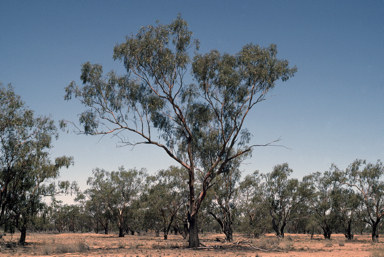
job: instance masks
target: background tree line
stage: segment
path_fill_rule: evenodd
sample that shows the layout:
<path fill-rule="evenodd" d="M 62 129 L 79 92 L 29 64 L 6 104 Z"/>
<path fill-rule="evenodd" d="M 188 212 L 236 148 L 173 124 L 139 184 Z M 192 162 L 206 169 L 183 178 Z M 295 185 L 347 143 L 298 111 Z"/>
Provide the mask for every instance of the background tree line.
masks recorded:
<path fill-rule="evenodd" d="M 235 166 L 216 178 L 214 185 L 208 191 L 207 200 L 203 206 L 199 218 L 199 232 L 222 232 L 228 241 L 233 241 L 233 232 L 245 233 L 255 237 L 268 233 L 275 233 L 277 237 L 282 238 L 286 232 L 291 233 L 323 234 L 325 239 L 331 239 L 332 233 L 343 233 L 348 240 L 352 240 L 355 234 L 370 233 L 373 241 L 377 241 L 379 234 L 383 229 L 381 219 L 384 213 L 382 176 L 384 172 L 384 167 L 380 161 L 375 164 L 366 163 L 361 160 L 355 160 L 346 170 L 340 170 L 334 165 L 324 173 L 317 172 L 309 175 L 300 180 L 290 177 L 292 171 L 287 164 L 276 165 L 270 173 L 262 174 L 257 171 L 240 180 L 240 170 Z M 185 239 L 189 236 L 188 211 L 188 189 L 185 184 L 186 177 L 182 167 L 172 166 L 165 170 L 161 170 L 152 175 L 148 175 L 145 170 L 129 169 L 121 167 L 116 171 L 110 172 L 97 168 L 93 172 L 94 176 L 87 180 L 89 188 L 82 192 L 78 191 L 75 204 L 70 205 L 55 201 L 48 205 L 44 204 L 34 216 L 28 228 L 35 231 L 117 233 L 121 237 L 127 234 L 154 232 L 166 240 L 169 233 L 174 233 Z"/>

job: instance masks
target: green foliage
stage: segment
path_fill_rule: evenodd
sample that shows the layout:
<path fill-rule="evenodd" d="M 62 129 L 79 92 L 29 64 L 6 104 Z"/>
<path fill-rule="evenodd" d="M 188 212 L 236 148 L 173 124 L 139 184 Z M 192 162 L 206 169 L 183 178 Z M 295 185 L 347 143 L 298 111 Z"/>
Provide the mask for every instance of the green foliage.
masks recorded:
<path fill-rule="evenodd" d="M 253 234 L 257 238 L 261 235 L 271 230 L 271 225 L 272 223 L 271 218 L 265 204 L 265 192 L 262 185 L 262 177 L 258 171 L 256 171 L 252 174 L 246 176 L 239 186 L 239 201 L 240 199 L 239 209 L 242 214 L 240 217 L 242 220 L 241 230 L 247 233 Z"/>
<path fill-rule="evenodd" d="M 342 184 L 349 186 L 351 189 L 356 190 L 356 192 L 362 200 L 363 206 L 362 213 L 366 213 L 360 217 L 365 222 L 371 226 L 372 230 L 372 241 L 378 241 L 378 230 L 380 222 L 384 215 L 384 183 L 382 180 L 384 173 L 384 164 L 378 160 L 376 164 L 368 163 L 364 160 L 356 160 L 343 172 L 338 172 L 338 178 Z"/>
<path fill-rule="evenodd" d="M 239 169 L 240 161 L 234 161 L 227 164 L 227 166 L 222 174 L 216 176 L 215 181 L 211 188 L 212 196 L 212 200 L 208 201 L 209 205 L 208 207 L 209 213 L 219 224 L 222 231 L 226 236 L 226 240 L 230 242 L 233 240 L 233 226 L 234 220 L 238 210 L 238 184 L 240 179 L 241 173 Z"/>
<path fill-rule="evenodd" d="M 66 94 L 65 99 L 77 98 L 87 109 L 80 116 L 79 121 L 83 128 L 77 132 L 92 135 L 114 134 L 119 137 L 122 145 L 151 144 L 161 148 L 173 159 L 183 166 L 188 173 L 190 220 L 193 224 L 201 205 L 214 178 L 225 171 L 226 165 L 234 159 L 250 154 L 255 145 L 249 145 L 251 134 L 243 125 L 246 118 L 252 108 L 258 103 L 266 99 L 266 95 L 273 89 L 278 79 L 285 81 L 294 75 L 297 69 L 288 67 L 288 61 L 276 59 L 277 49 L 273 44 L 265 48 L 250 44 L 245 46 L 236 54 L 220 54 L 216 49 L 205 55 L 195 53 L 194 58 L 190 57 L 191 48 L 198 50 L 199 42 L 192 39 L 192 32 L 188 30 L 188 23 L 179 16 L 170 24 L 142 27 L 136 35 L 127 37 L 124 43 L 118 44 L 114 47 L 113 59 L 122 61 L 127 71 L 126 75 L 119 76 L 113 71 L 104 76 L 102 65 L 86 63 L 82 66 L 81 80 L 84 86 L 80 87 L 73 82 L 65 88 Z M 139 137 L 137 142 L 124 140 L 121 132 L 129 132 Z M 193 76 L 199 84 L 188 84 L 185 75 L 190 67 Z M 195 173 L 200 175 L 203 181 L 199 193 L 195 193 L 196 183 Z M 193 226 L 194 234 L 191 245 L 198 246 L 197 226 Z M 158 135 L 154 135 L 153 129 L 157 130 Z M 272 143 L 261 144 L 265 146 Z"/>
<path fill-rule="evenodd" d="M 340 191 L 338 191 L 338 183 L 334 179 L 334 177 L 331 171 L 327 171 L 323 173 L 317 172 L 312 174 L 303 179 L 310 180 L 314 188 L 312 197 L 309 206 L 312 212 L 313 216 L 312 220 L 316 221 L 323 231 L 324 239 L 330 239 L 332 232 L 338 229 L 339 221 L 339 213 L 337 207 L 336 209 L 337 200 L 340 195 Z"/>
<path fill-rule="evenodd" d="M 147 177 L 147 181 L 145 189 L 141 196 L 142 205 L 147 211 L 146 220 L 147 218 L 147 228 L 158 231 L 162 230 L 164 233 L 164 239 L 167 239 L 168 232 L 173 224 L 176 223 L 178 218 L 183 219 L 179 217 L 185 215 L 185 213 L 180 213 L 180 210 L 187 205 L 188 199 L 187 177 L 184 168 L 172 166 L 167 169 L 158 171 L 155 175 Z"/>
<path fill-rule="evenodd" d="M 284 228 L 291 219 L 295 218 L 295 214 L 305 202 L 310 194 L 311 189 L 309 183 L 300 182 L 296 179 L 290 179 L 288 178 L 292 172 L 287 163 L 276 165 L 271 173 L 263 175 L 265 181 L 264 185 L 265 195 L 265 203 L 272 220 L 272 225 L 275 232 L 278 237 L 284 237 Z"/>
<path fill-rule="evenodd" d="M 58 138 L 57 130 L 51 118 L 42 116 L 35 117 L 34 112 L 26 107 L 20 96 L 16 95 L 13 89 L 10 85 L 6 88 L 0 84 L 0 178 L 0 225 L 5 224 L 15 226 L 22 232 L 20 243 L 24 243 L 26 230 L 32 218 L 43 206 L 41 199 L 42 196 L 52 196 L 58 193 L 59 187 L 66 193 L 70 186 L 69 182 L 63 182 L 56 186 L 54 183 L 47 184 L 48 180 L 58 178 L 60 169 L 73 164 L 73 158 L 64 156 L 56 158 L 53 164 L 50 158 L 49 151 L 52 147 L 52 138 Z M 71 186 L 76 187 L 76 183 Z"/>
<path fill-rule="evenodd" d="M 87 184 L 89 187 L 79 199 L 86 199 L 87 208 L 103 227 L 108 234 L 108 224 L 112 217 L 114 217 L 119 229 L 119 235 L 124 237 L 124 229 L 127 225 L 127 213 L 138 198 L 138 195 L 141 189 L 141 183 L 145 182 L 146 172 L 144 169 L 139 170 L 135 169 L 125 170 L 124 167 L 120 167 L 118 171 L 109 172 L 102 169 L 97 168 L 93 170 L 94 176 L 88 178 Z"/>

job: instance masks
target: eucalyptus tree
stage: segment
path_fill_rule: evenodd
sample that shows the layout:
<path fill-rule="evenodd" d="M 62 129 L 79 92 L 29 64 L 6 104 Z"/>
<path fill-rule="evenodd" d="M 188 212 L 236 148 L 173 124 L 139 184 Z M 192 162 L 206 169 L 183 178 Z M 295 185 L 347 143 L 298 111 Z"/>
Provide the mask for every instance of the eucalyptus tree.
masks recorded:
<path fill-rule="evenodd" d="M 146 174 L 145 169 L 139 170 L 135 169 L 125 170 L 124 167 L 120 167 L 118 171 L 109 172 L 102 169 L 97 168 L 93 170 L 93 177 L 89 177 L 87 181 L 89 188 L 85 191 L 85 195 L 93 202 L 94 208 L 97 204 L 100 208 L 98 210 L 96 206 L 95 212 L 97 213 L 99 221 L 102 225 L 103 220 L 111 216 L 115 217 L 119 230 L 119 237 L 124 237 L 124 229 L 126 225 L 126 213 L 130 205 L 139 197 L 138 195 L 140 191 L 140 184 L 145 180 Z M 108 228 L 108 221 L 107 219 L 104 228 L 107 234 Z"/>
<path fill-rule="evenodd" d="M 377 242 L 379 236 L 378 229 L 380 222 L 384 215 L 384 183 L 382 179 L 384 174 L 384 168 L 383 163 L 378 160 L 376 164 L 368 163 L 364 160 L 357 159 L 351 164 L 347 168 L 344 173 L 344 178 L 341 174 L 340 181 L 341 183 L 349 186 L 357 192 L 361 198 L 363 203 L 363 208 L 366 215 L 363 217 L 363 221 L 371 226 L 372 231 L 371 233 L 373 242 Z"/>
<path fill-rule="evenodd" d="M 52 147 L 52 138 L 58 138 L 58 134 L 53 120 L 49 117 L 43 116 L 35 117 L 34 112 L 26 107 L 20 96 L 16 95 L 13 89 L 9 84 L 6 89 L 0 82 L 0 225 L 13 220 L 11 223 L 15 224 L 21 232 L 19 243 L 24 244 L 25 242 L 27 227 L 31 220 L 33 215 L 37 213 L 42 207 L 42 196 L 52 196 L 58 193 L 58 190 L 68 190 L 72 185 L 67 181 L 60 182 L 56 185 L 54 182 L 46 183 L 59 177 L 59 170 L 63 167 L 67 167 L 73 163 L 73 158 L 64 156 L 58 157 L 52 163 L 49 151 Z"/>
<path fill-rule="evenodd" d="M 161 228 L 164 233 L 164 239 L 166 240 L 170 229 L 180 211 L 181 207 L 186 205 L 188 201 L 188 189 L 186 181 L 188 180 L 184 168 L 180 167 L 172 166 L 167 169 L 158 171 L 155 175 L 147 177 L 147 185 L 142 195 L 142 199 L 147 207 L 148 211 L 152 213 L 155 219 L 160 217 L 161 223 Z"/>
<path fill-rule="evenodd" d="M 256 104 L 264 101 L 277 80 L 287 81 L 297 71 L 296 67 L 290 68 L 287 60 L 276 59 L 277 49 L 273 44 L 266 48 L 251 44 L 245 45 L 236 55 L 222 54 L 215 50 L 205 54 L 195 54 L 192 59 L 190 55 L 193 49 L 198 50 L 200 43 L 192 38 L 192 32 L 188 30 L 188 23 L 179 16 L 171 24 L 141 27 L 136 35 L 128 36 L 125 42 L 115 46 L 113 58 L 124 63 L 127 73 L 121 76 L 112 71 L 105 76 L 101 65 L 87 62 L 82 65 L 81 74 L 82 87 L 77 86 L 74 81 L 67 86 L 65 99 L 78 98 L 82 104 L 89 108 L 80 115 L 79 121 L 81 125 L 78 132 L 90 135 L 98 135 L 113 134 L 120 137 L 122 145 L 134 146 L 141 144 L 153 145 L 163 149 L 168 156 L 184 167 L 188 175 L 189 197 L 189 226 L 190 230 L 189 247 L 199 247 L 197 219 L 198 211 L 215 176 L 224 172 L 224 167 L 232 160 L 251 151 L 256 145 L 250 144 L 251 133 L 244 127 L 244 122 Z M 203 183 L 198 193 L 196 190 L 196 174 L 202 174 Z M 187 74 L 190 69 L 197 84 L 190 84 Z M 134 142 L 123 135 L 124 131 L 136 136 Z M 274 141 L 262 145 L 271 145 Z"/>
<path fill-rule="evenodd" d="M 111 179 L 113 190 L 108 202 L 109 207 L 114 215 L 117 219 L 117 223 L 119 228 L 119 238 L 124 236 L 125 217 L 126 217 L 125 213 L 129 210 L 130 206 L 139 198 L 139 194 L 141 190 L 141 183 L 145 182 L 146 176 L 146 170 L 144 169 L 139 170 L 135 169 L 126 170 L 121 166 L 117 172 L 111 172 Z"/>
<path fill-rule="evenodd" d="M 147 215 L 148 213 L 144 206 L 145 206 L 142 201 L 141 199 L 141 195 L 143 192 L 143 188 L 141 188 L 140 196 L 139 196 L 133 200 L 124 213 L 124 229 L 128 235 L 129 231 L 133 236 L 136 231 L 139 235 L 141 233 L 140 232 L 145 230 L 146 231 L 150 228 L 149 224 L 146 223 L 148 222 Z"/>
<path fill-rule="evenodd" d="M 326 200 L 324 199 L 323 201 L 330 201 L 330 207 L 328 213 L 329 215 L 331 211 L 336 218 L 335 223 L 338 223 L 332 226 L 338 230 L 342 230 L 345 236 L 349 240 L 353 240 L 353 225 L 357 225 L 361 208 L 362 206 L 363 200 L 360 195 L 356 193 L 354 189 L 339 182 L 345 180 L 345 173 L 339 170 L 337 166 L 333 164 L 330 169 L 329 172 L 325 172 L 321 181 L 326 184 L 325 189 L 328 188 L 328 192 L 327 193 L 330 197 Z"/>
<path fill-rule="evenodd" d="M 94 177 L 89 177 L 87 180 L 87 184 L 89 187 L 83 192 L 79 192 L 79 193 L 75 200 L 79 202 L 84 203 L 85 208 L 90 214 L 96 222 L 96 227 L 95 229 L 98 233 L 99 229 L 99 224 L 103 230 L 105 234 L 108 234 L 110 228 L 110 224 L 113 218 L 113 214 L 108 205 L 108 193 L 112 190 L 110 184 L 107 180 L 108 172 L 102 169 L 96 168 L 92 171 Z"/>
<path fill-rule="evenodd" d="M 352 240 L 354 236 L 354 226 L 357 225 L 359 214 L 359 210 L 362 206 L 363 201 L 360 195 L 350 188 L 344 188 L 340 187 L 337 191 L 333 197 L 335 198 L 335 207 L 338 211 L 340 219 L 339 223 L 342 230 L 347 240 Z"/>
<path fill-rule="evenodd" d="M 312 182 L 315 190 L 312 198 L 309 204 L 310 210 L 311 208 L 313 214 L 313 218 L 323 231 L 323 235 L 325 239 L 330 239 L 332 232 L 336 230 L 338 227 L 340 219 L 338 211 L 336 208 L 335 200 L 338 195 L 338 182 L 334 180 L 333 176 L 332 171 L 325 171 L 324 173 L 316 172 L 304 178 Z M 334 166 L 332 166 L 331 169 L 332 170 Z"/>
<path fill-rule="evenodd" d="M 245 220 L 244 227 L 244 232 L 252 233 L 257 238 L 261 235 L 265 233 L 270 229 L 271 219 L 265 203 L 266 199 L 266 195 L 262 185 L 262 177 L 259 171 L 255 171 L 255 172 L 251 174 L 246 176 L 243 181 L 240 182 L 239 187 L 239 206 L 240 212 Z"/>
<path fill-rule="evenodd" d="M 213 199 L 210 203 L 209 212 L 219 224 L 222 231 L 225 235 L 228 242 L 233 241 L 233 222 L 236 214 L 238 199 L 238 183 L 240 179 L 241 173 L 239 169 L 239 162 L 232 162 L 227 164 L 224 172 L 216 177 L 216 180 L 212 186 Z"/>
<path fill-rule="evenodd" d="M 295 218 L 300 218 L 295 215 L 299 207 L 305 203 L 309 196 L 311 191 L 309 183 L 299 182 L 299 180 L 293 178 L 289 179 L 290 174 L 293 172 L 286 163 L 280 165 L 276 165 L 271 173 L 263 174 L 264 181 L 265 201 L 266 207 L 272 220 L 272 226 L 278 238 L 284 238 L 284 230 L 288 222 Z"/>

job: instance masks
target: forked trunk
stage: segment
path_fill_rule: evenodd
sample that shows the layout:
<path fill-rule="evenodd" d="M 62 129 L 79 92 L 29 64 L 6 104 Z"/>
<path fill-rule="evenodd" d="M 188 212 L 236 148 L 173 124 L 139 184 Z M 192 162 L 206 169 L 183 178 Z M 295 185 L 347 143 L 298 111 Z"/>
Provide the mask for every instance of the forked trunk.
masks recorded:
<path fill-rule="evenodd" d="M 209 212 L 219 224 L 223 233 L 226 235 L 226 241 L 231 242 L 232 242 L 233 238 L 233 234 L 231 217 L 229 211 L 227 211 L 223 214 L 225 215 L 224 219 L 221 219 L 214 214 L 213 212 Z"/>
<path fill-rule="evenodd" d="M 328 226 L 326 225 L 322 227 L 323 231 L 324 240 L 325 239 L 330 239 L 331 237 L 332 232 Z"/>
<path fill-rule="evenodd" d="M 279 223 L 276 223 L 274 219 L 272 219 L 272 222 L 273 228 L 275 232 L 277 237 L 283 239 L 284 237 L 284 231 L 285 223 L 283 223 L 282 227 L 279 227 Z"/>
<path fill-rule="evenodd" d="M 194 248 L 199 247 L 198 229 L 197 218 L 197 214 L 190 216 L 189 221 L 189 248 Z"/>

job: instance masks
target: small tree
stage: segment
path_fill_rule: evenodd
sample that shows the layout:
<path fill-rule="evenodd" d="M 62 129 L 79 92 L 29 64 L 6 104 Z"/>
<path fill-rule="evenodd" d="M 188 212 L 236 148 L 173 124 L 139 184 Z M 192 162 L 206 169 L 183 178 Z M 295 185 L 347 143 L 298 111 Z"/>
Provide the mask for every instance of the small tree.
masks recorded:
<path fill-rule="evenodd" d="M 270 230 L 271 228 L 270 224 L 272 223 L 268 210 L 265 205 L 266 197 L 265 192 L 262 185 L 262 177 L 259 172 L 260 171 L 256 171 L 252 174 L 246 176 L 244 180 L 240 182 L 239 189 L 239 209 L 243 216 L 243 219 L 245 219 L 244 230 L 249 233 L 253 233 L 256 238 Z"/>
<path fill-rule="evenodd" d="M 332 171 L 327 171 L 323 173 L 317 172 L 312 174 L 305 179 L 312 182 L 315 189 L 310 202 L 310 207 L 313 213 L 314 219 L 323 231 L 323 235 L 325 239 L 330 239 L 332 233 L 337 227 L 340 220 L 338 210 L 334 207 L 336 207 L 335 200 L 338 195 L 337 186 L 338 188 L 337 182 L 333 178 Z"/>
<path fill-rule="evenodd" d="M 353 232 L 353 226 L 357 224 L 359 210 L 361 210 L 363 200 L 360 195 L 361 194 L 356 193 L 354 189 L 343 184 L 338 181 L 343 180 L 344 174 L 334 165 L 332 164 L 330 172 L 332 172 L 332 179 L 333 183 L 336 183 L 332 191 L 332 208 L 337 212 L 339 228 L 342 230 L 347 240 L 352 240 L 354 235 Z"/>
<path fill-rule="evenodd" d="M 203 55 L 196 54 L 193 59 L 189 56 L 191 48 L 198 49 L 198 41 L 192 39 L 192 32 L 188 30 L 188 23 L 179 16 L 171 24 L 142 27 L 136 35 L 127 37 L 125 42 L 115 46 L 113 58 L 123 62 L 128 74 L 119 76 L 113 72 L 108 73 L 107 77 L 103 77 L 102 65 L 97 64 L 93 65 L 88 62 L 83 64 L 81 79 L 84 85 L 81 89 L 73 81 L 66 89 L 66 101 L 74 96 L 89 109 L 82 113 L 79 120 L 84 128 L 78 132 L 93 135 L 115 134 L 120 137 L 122 145 L 150 144 L 163 149 L 171 158 L 184 167 L 188 174 L 189 198 L 189 212 L 188 217 L 190 232 L 189 247 L 199 247 L 197 219 L 199 209 L 215 176 L 223 173 L 226 165 L 232 160 L 251 151 L 257 145 L 249 145 L 251 133 L 243 127 L 245 119 L 256 104 L 265 100 L 269 91 L 273 89 L 277 80 L 281 79 L 285 81 L 294 75 L 296 68 L 289 68 L 288 61 L 276 59 L 277 50 L 275 45 L 264 48 L 251 44 L 244 46 L 236 55 L 222 54 L 215 50 Z M 123 130 L 137 136 L 138 142 L 125 140 L 122 134 Z M 190 84 L 185 76 L 191 66 L 193 75 L 198 85 Z M 196 192 L 196 173 L 200 173 L 203 179 L 200 191 Z M 159 133 L 154 134 L 154 128 Z M 267 142 L 264 146 L 272 144 Z"/>
<path fill-rule="evenodd" d="M 140 185 L 145 179 L 146 174 L 145 170 L 140 170 L 132 169 L 127 171 L 121 166 L 118 171 L 109 172 L 102 169 L 97 168 L 93 171 L 94 177 L 89 177 L 87 183 L 90 187 L 85 193 L 91 198 L 89 199 L 96 201 L 92 204 L 101 204 L 101 208 L 106 208 L 99 218 L 107 218 L 110 213 L 115 217 L 119 230 L 119 237 L 124 237 L 124 231 L 127 215 L 124 213 L 128 211 L 128 208 L 138 196 L 140 189 Z M 104 228 L 107 234 L 108 226 L 108 220 Z M 104 220 L 100 219 L 98 220 L 101 222 Z"/>
<path fill-rule="evenodd" d="M 293 217 L 298 207 L 308 198 L 310 191 L 307 183 L 301 183 L 296 179 L 288 179 L 288 178 L 292 172 L 287 163 L 280 165 L 276 165 L 271 173 L 263 175 L 265 181 L 264 185 L 265 195 L 266 193 L 265 203 L 272 220 L 272 225 L 277 237 L 284 238 L 284 230 L 287 224 Z"/>
<path fill-rule="evenodd" d="M 357 213 L 359 208 L 361 208 L 362 200 L 360 196 L 353 190 L 349 188 L 339 188 L 334 196 L 335 200 L 335 207 L 338 211 L 340 218 L 340 225 L 345 236 L 347 240 L 352 240 L 354 236 L 353 230 L 356 230 L 352 227 L 356 225 L 358 217 Z"/>
<path fill-rule="evenodd" d="M 233 241 L 233 223 L 236 212 L 237 201 L 238 193 L 238 189 L 237 185 L 240 179 L 241 174 L 238 167 L 240 163 L 233 163 L 228 164 L 225 171 L 217 177 L 215 182 L 212 187 L 213 199 L 215 200 L 210 203 L 209 212 L 219 224 L 223 233 L 224 233 L 228 242 Z"/>
<path fill-rule="evenodd" d="M 384 215 L 384 182 L 381 180 L 384 174 L 384 168 L 383 163 L 379 161 L 375 164 L 368 163 L 368 165 L 365 160 L 355 160 L 345 171 L 345 177 L 341 176 L 339 181 L 343 184 L 347 185 L 356 190 L 363 200 L 364 207 L 366 215 L 363 219 L 363 221 L 370 225 L 372 230 L 372 241 L 377 242 L 379 237 L 378 228 L 381 220 Z"/>
<path fill-rule="evenodd" d="M 161 226 L 164 233 L 164 240 L 167 240 L 168 233 L 178 214 L 181 207 L 187 204 L 188 199 L 187 196 L 188 194 L 186 180 L 188 179 L 183 168 L 172 166 L 165 170 L 160 170 L 156 175 L 147 177 L 147 185 L 143 193 L 142 197 L 145 207 L 146 205 L 155 219 L 160 217 L 162 226 Z"/>

